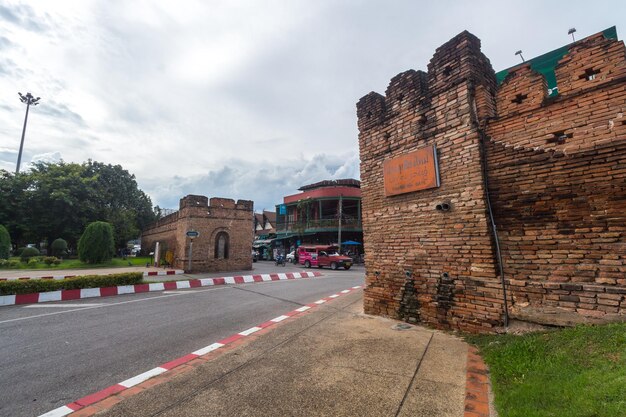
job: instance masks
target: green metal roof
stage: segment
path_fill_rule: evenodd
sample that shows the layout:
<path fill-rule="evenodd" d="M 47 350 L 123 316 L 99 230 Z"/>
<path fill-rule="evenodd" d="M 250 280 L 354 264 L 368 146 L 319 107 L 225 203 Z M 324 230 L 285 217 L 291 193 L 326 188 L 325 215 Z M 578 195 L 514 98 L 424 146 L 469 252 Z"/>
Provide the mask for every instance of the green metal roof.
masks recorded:
<path fill-rule="evenodd" d="M 556 96 L 558 93 L 557 83 L 555 73 L 555 68 L 561 58 L 568 53 L 569 47 L 573 44 L 569 44 L 524 62 L 529 63 L 532 70 L 543 75 L 545 77 L 547 84 L 549 96 Z M 602 33 L 606 39 L 611 39 L 618 40 L 616 25 L 602 31 Z M 496 74 L 496 78 L 499 86 L 501 84 L 509 73 L 511 69 L 519 67 L 520 64 L 514 66 L 498 72 Z"/>

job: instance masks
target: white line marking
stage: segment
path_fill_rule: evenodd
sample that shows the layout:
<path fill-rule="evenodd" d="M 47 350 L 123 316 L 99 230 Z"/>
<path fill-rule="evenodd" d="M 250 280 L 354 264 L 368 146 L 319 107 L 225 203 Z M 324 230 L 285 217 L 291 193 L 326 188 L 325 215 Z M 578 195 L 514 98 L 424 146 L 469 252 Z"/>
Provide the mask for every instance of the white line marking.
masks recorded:
<path fill-rule="evenodd" d="M 200 279 L 201 285 L 202 286 L 210 286 L 214 285 L 214 280 L 211 278 L 203 278 L 205 279 Z"/>
<path fill-rule="evenodd" d="M 320 305 L 318 304 L 322 304 L 326 302 L 326 300 L 320 299 L 322 300 L 318 300 L 313 303 Z"/>
<path fill-rule="evenodd" d="M 74 412 L 75 411 L 66 406 L 63 406 L 58 408 L 41 415 L 38 417 L 62 417 Z"/>
<path fill-rule="evenodd" d="M 342 294 L 346 294 L 350 292 L 350 290 L 342 290 L 341 292 Z"/>
<path fill-rule="evenodd" d="M 271 321 L 277 323 L 286 319 L 290 317 L 288 316 L 283 315 L 279 316 L 270 320 Z"/>
<path fill-rule="evenodd" d="M 253 283 L 254 281 L 254 280 L 253 276 L 249 275 L 247 275 L 243 277 L 245 283 Z"/>
<path fill-rule="evenodd" d="M 150 283 L 149 286 L 149 291 L 160 291 L 164 290 L 164 284 L 162 283 Z"/>
<path fill-rule="evenodd" d="M 35 315 L 27 317 L 23 317 L 0 321 L 0 324 L 2 324 L 10 322 L 19 321 L 42 317 L 69 313 L 77 311 L 83 311 L 89 309 L 102 308 L 126 304 L 138 302 L 157 300 L 162 298 L 171 297 L 176 294 L 171 294 L 165 295 L 154 296 L 120 302 L 102 304 L 102 305 L 84 308 L 77 308 L 75 309 L 50 313 Z M 201 292 L 211 291 L 215 291 L 226 288 L 212 288 L 210 289 L 202 290 L 198 290 L 189 292 L 193 294 Z M 78 303 L 77 306 L 81 306 Z"/>
<path fill-rule="evenodd" d="M 336 298 L 340 296 L 337 294 L 332 294 L 334 295 L 330 295 L 329 298 Z"/>
<path fill-rule="evenodd" d="M 244 331 L 238 333 L 238 334 L 243 336 L 247 336 L 260 330 L 262 330 L 261 328 L 254 326 L 256 327 L 253 327 Z"/>
<path fill-rule="evenodd" d="M 86 303 L 84 304 L 33 304 L 22 306 L 22 308 L 66 308 L 75 307 L 73 308 L 80 307 L 93 307 L 105 305 L 105 303 Z"/>
<path fill-rule="evenodd" d="M 220 348 L 226 345 L 219 343 L 214 343 L 210 345 L 191 353 L 198 355 L 198 356 L 202 356 Z"/>
<path fill-rule="evenodd" d="M 362 287 L 360 286 L 355 286 L 351 288 L 355 289 L 359 289 Z"/>
<path fill-rule="evenodd" d="M 226 277 L 224 278 L 225 282 L 225 283 L 230 284 L 234 284 L 236 283 L 234 277 Z"/>
<path fill-rule="evenodd" d="M 167 369 L 159 367 L 157 367 L 131 378 L 119 383 L 119 385 L 129 388 L 139 384 L 155 376 L 163 373 L 167 371 Z"/>
<path fill-rule="evenodd" d="M 306 306 L 302 306 L 304 307 L 300 307 L 294 311 L 303 312 L 311 308 L 312 307 Z"/>

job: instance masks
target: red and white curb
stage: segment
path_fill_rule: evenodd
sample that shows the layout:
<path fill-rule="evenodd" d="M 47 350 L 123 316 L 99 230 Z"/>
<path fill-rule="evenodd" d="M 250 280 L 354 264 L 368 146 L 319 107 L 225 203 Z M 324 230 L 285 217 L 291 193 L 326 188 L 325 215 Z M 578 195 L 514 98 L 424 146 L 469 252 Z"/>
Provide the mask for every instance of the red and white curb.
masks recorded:
<path fill-rule="evenodd" d="M 274 318 L 259 325 L 235 334 L 219 341 L 197 350 L 191 353 L 157 367 L 99 391 L 41 415 L 38 417 L 63 417 L 113 395 L 135 386 L 153 377 L 164 373 L 176 367 L 228 345 L 233 342 L 251 335 L 261 330 L 283 321 L 341 296 L 362 288 L 362 286 L 355 286 L 350 288 L 316 301 Z"/>
<path fill-rule="evenodd" d="M 55 276 L 51 276 L 31 277 L 18 277 L 0 278 L 0 281 L 19 280 L 44 279 L 51 279 L 58 280 L 75 277 L 80 275 L 59 275 Z M 184 270 L 167 270 L 165 271 L 147 271 L 143 272 L 143 276 L 158 276 L 175 275 L 179 275 L 184 274 Z M 87 274 L 90 275 L 101 275 L 99 274 Z"/>
<path fill-rule="evenodd" d="M 237 284 L 316 277 L 321 276 L 320 272 L 297 272 L 295 273 L 279 273 L 198 279 L 164 282 L 149 283 L 130 285 L 109 287 L 63 290 L 47 292 L 0 296 L 0 306 L 27 304 L 55 301 L 61 301 L 128 294 L 182 289 L 229 284 Z"/>

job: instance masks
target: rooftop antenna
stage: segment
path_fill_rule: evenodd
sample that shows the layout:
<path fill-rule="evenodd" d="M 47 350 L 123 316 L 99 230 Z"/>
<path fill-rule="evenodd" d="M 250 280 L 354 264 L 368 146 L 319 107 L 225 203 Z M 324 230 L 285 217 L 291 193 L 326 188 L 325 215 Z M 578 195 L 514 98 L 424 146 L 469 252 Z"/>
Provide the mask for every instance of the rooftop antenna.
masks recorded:
<path fill-rule="evenodd" d="M 515 55 L 519 55 L 521 57 L 523 64 L 525 61 L 525 60 L 522 54 L 522 50 L 517 50 L 519 51 L 515 52 Z"/>
<path fill-rule="evenodd" d="M 568 35 L 571 35 L 573 40 L 574 43 L 575 41 L 574 33 L 576 32 L 576 28 L 570 28 L 568 31 Z"/>

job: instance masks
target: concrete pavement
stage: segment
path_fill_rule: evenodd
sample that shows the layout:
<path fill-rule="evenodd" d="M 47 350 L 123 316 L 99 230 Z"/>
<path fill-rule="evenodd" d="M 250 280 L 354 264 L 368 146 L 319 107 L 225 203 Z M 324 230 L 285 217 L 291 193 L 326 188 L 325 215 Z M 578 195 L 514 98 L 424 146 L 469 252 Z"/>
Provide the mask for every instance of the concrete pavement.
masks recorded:
<path fill-rule="evenodd" d="M 362 314 L 362 291 L 336 299 L 296 318 L 258 332 L 225 352 L 212 353 L 134 387 L 72 414 L 76 416 L 91 415 L 98 411 L 98 416 L 309 416 L 457 416 L 476 417 L 489 415 L 486 390 L 487 376 L 479 357 L 460 339 L 446 333 Z"/>

